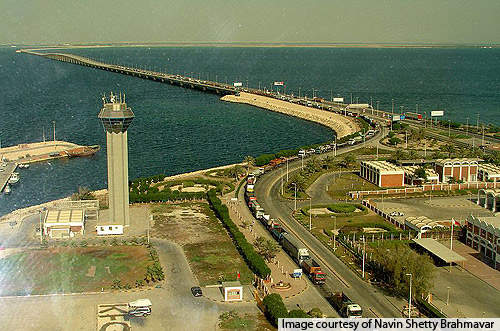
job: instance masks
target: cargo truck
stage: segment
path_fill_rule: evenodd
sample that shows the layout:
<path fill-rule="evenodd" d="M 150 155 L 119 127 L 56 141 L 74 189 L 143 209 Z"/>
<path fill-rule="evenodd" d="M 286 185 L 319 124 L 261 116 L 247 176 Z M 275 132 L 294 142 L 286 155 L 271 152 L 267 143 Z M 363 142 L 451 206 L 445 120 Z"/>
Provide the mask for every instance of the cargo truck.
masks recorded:
<path fill-rule="evenodd" d="M 300 265 L 304 261 L 310 258 L 308 250 L 301 242 L 292 235 L 290 233 L 282 234 L 282 240 L 281 244 L 283 248 L 292 258 L 294 260 Z"/>
<path fill-rule="evenodd" d="M 349 318 L 362 318 L 362 310 L 360 306 L 352 301 L 344 292 L 337 292 L 332 294 L 330 300 L 336 309 L 342 317 Z"/>
<path fill-rule="evenodd" d="M 315 258 L 311 258 L 311 259 L 303 261 L 301 266 L 304 271 L 309 277 L 313 283 L 313 284 L 317 285 L 324 284 L 326 279 L 326 275 L 322 270 L 320 266 L 314 259 Z"/>

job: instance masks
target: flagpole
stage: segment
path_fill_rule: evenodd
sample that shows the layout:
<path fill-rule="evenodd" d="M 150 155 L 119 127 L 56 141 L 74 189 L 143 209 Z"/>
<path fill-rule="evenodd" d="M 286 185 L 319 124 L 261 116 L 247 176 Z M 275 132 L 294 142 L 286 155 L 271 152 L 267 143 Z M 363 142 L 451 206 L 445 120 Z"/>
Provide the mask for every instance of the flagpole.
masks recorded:
<path fill-rule="evenodd" d="M 450 250 L 453 250 L 453 235 L 454 225 L 455 221 L 453 217 L 452 220 L 451 234 L 450 241 Z"/>

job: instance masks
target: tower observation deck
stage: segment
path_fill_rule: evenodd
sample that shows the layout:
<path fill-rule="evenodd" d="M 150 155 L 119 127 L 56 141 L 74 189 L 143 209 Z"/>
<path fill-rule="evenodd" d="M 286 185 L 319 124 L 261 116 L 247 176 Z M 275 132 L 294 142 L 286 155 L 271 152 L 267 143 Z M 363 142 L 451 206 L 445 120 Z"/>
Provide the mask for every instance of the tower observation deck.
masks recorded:
<path fill-rule="evenodd" d="M 106 133 L 107 143 L 108 188 L 110 217 L 109 221 L 113 224 L 120 224 L 126 226 L 130 226 L 129 211 L 128 161 L 127 130 L 135 115 L 125 101 L 125 96 L 117 96 L 111 93 L 109 101 L 103 95 L 103 107 L 98 116 L 102 123 Z"/>

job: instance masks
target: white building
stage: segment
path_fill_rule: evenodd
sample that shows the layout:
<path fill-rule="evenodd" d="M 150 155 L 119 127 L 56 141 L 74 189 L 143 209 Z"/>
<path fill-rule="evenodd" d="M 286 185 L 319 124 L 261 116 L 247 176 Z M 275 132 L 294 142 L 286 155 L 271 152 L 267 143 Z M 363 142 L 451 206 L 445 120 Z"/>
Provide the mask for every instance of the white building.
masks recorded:
<path fill-rule="evenodd" d="M 98 236 L 109 235 L 122 235 L 124 231 L 124 225 L 122 224 L 98 224 L 96 227 L 97 234 Z"/>
<path fill-rule="evenodd" d="M 478 179 L 483 181 L 487 181 L 500 182 L 500 166 L 495 165 L 491 164 L 480 164 L 478 167 Z"/>
<path fill-rule="evenodd" d="M 85 222 L 84 211 L 83 209 L 69 209 L 65 210 L 47 210 L 43 224 L 44 235 L 48 235 L 51 238 L 71 238 L 78 234 L 83 235 Z"/>

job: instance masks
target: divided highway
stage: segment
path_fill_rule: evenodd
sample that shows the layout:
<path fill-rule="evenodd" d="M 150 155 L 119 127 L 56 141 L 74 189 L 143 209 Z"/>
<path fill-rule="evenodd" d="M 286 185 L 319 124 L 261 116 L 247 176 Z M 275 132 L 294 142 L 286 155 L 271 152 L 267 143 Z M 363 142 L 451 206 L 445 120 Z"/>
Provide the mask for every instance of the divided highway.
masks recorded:
<path fill-rule="evenodd" d="M 326 284 L 332 291 L 345 291 L 353 301 L 361 305 L 364 311 L 363 316 L 370 317 L 401 317 L 401 309 L 404 303 L 398 299 L 387 297 L 379 290 L 367 283 L 363 281 L 307 230 L 291 216 L 293 209 L 293 201 L 281 201 L 279 193 L 282 176 L 286 178 L 286 174 L 280 170 L 265 173 L 257 182 L 255 187 L 257 199 L 271 217 L 280 218 L 285 227 L 308 247 L 309 250 L 319 258 L 322 265 L 327 270 L 328 276 Z M 297 171 L 301 165 L 301 161 L 289 162 L 289 172 Z M 362 145 L 355 146 L 338 151 L 338 154 L 345 153 L 361 147 Z M 380 138 L 380 134 L 374 138 L 370 144 L 377 143 Z"/>

